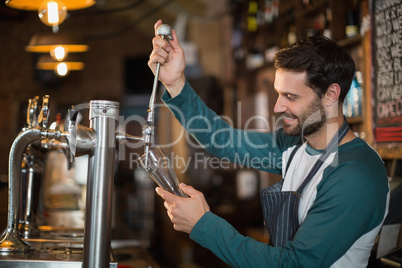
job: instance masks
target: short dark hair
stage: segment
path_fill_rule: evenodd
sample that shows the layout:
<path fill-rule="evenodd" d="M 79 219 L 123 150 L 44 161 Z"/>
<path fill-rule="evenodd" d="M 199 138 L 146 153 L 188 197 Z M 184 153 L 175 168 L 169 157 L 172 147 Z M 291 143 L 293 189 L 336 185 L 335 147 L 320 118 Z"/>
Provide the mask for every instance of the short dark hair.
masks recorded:
<path fill-rule="evenodd" d="M 341 91 L 339 99 L 342 103 L 351 85 L 355 71 L 355 65 L 353 59 L 339 46 L 334 41 L 322 36 L 314 36 L 299 41 L 288 47 L 277 52 L 274 58 L 274 64 L 275 68 L 279 68 L 295 72 L 307 72 L 307 78 L 306 85 L 312 88 L 320 98 L 325 94 L 329 86 L 334 83 L 339 84 Z"/>

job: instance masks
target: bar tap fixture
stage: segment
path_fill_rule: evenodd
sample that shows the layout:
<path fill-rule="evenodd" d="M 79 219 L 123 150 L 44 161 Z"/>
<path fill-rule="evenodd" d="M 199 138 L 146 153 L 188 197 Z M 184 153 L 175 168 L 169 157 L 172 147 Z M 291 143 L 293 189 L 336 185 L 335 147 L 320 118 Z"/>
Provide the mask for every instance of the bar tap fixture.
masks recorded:
<path fill-rule="evenodd" d="M 116 144 L 118 142 L 123 143 L 129 140 L 139 141 L 143 141 L 144 137 L 139 137 L 120 132 L 117 132 L 119 112 L 119 103 L 117 102 L 102 100 L 92 100 L 89 105 L 89 110 L 90 128 L 76 123 L 76 115 L 79 110 L 78 105 L 69 111 L 67 120 L 69 132 L 69 141 L 70 151 L 73 156 L 89 155 L 89 162 L 87 186 L 85 232 L 84 233 L 84 252 L 83 267 L 109 267 L 111 247 L 111 234 L 112 202 Z"/>
<path fill-rule="evenodd" d="M 24 153 L 21 169 L 21 188 L 20 211 L 18 231 L 21 237 L 25 239 L 39 237 L 40 235 L 40 231 L 36 221 L 39 202 L 39 194 L 43 178 L 45 154 L 42 150 L 35 149 L 32 145 L 28 145 Z"/>
<path fill-rule="evenodd" d="M 85 225 L 83 245 L 82 263 L 76 260 L 73 267 L 96 268 L 116 267 L 111 251 L 112 198 L 116 148 L 118 143 L 124 143 L 128 141 L 144 142 L 144 150 L 147 154 L 154 142 L 154 125 L 155 101 L 160 65 L 159 63 L 156 71 L 145 124 L 144 124 L 141 137 L 131 135 L 117 131 L 119 120 L 119 102 L 103 100 L 92 100 L 89 104 L 82 104 L 74 106 L 69 110 L 66 119 L 67 132 L 56 129 L 48 128 L 49 96 L 44 97 L 40 112 L 38 114 L 38 97 L 29 101 L 27 117 L 28 126 L 19 133 L 12 145 L 9 157 L 9 191 L 7 227 L 0 240 L 0 261 L 14 261 L 17 268 L 20 263 L 29 261 L 30 256 L 38 256 L 34 261 L 42 261 L 48 265 L 58 265 L 63 261 L 70 261 L 57 259 L 46 260 L 39 247 L 34 243 L 40 243 L 27 238 L 38 236 L 38 230 L 32 221 L 33 195 L 33 176 L 35 172 L 40 173 L 40 169 L 34 170 L 35 162 L 43 160 L 43 154 L 51 150 L 61 149 L 65 152 L 70 168 L 76 156 L 89 155 L 87 186 Z M 23 157 L 27 175 L 25 182 L 26 188 L 25 216 L 21 215 L 21 180 Z M 77 123 L 77 116 L 80 110 L 89 109 L 90 126 L 87 127 Z M 170 25 L 163 24 L 157 30 L 157 34 L 164 38 L 173 39 Z M 25 253 L 33 250 L 35 254 L 25 254 L 21 260 L 16 260 L 13 253 Z M 21 222 L 21 232 L 17 232 L 19 223 Z M 54 243 L 45 239 L 38 239 Z"/>
<path fill-rule="evenodd" d="M 147 113 L 146 119 L 146 123 L 143 127 L 144 145 L 144 152 L 146 156 L 151 147 L 153 143 L 154 135 L 154 119 L 155 101 L 158 82 L 159 73 L 160 67 L 160 63 L 158 63 L 157 66 L 154 79 L 152 92 Z M 172 32 L 172 28 L 167 24 L 163 24 L 158 27 L 157 31 L 157 35 L 164 39 L 167 37 L 166 41 L 173 40 Z M 144 162 L 147 164 L 147 161 Z"/>
<path fill-rule="evenodd" d="M 145 153 L 149 151 L 153 143 L 154 133 L 154 125 L 155 101 L 160 65 L 158 64 L 153 85 L 153 88 L 147 112 L 146 123 L 143 127 L 143 136 L 139 137 L 116 131 L 118 125 L 119 103 L 110 101 L 94 100 L 90 102 L 90 128 L 75 123 L 76 111 L 70 111 L 69 121 L 70 143 L 70 152 L 76 156 L 85 154 L 89 154 L 89 166 L 88 173 L 86 213 L 84 240 L 84 256 L 83 267 L 108 267 L 110 262 L 111 226 L 111 222 L 112 214 L 111 210 L 113 187 L 114 164 L 116 148 L 116 142 L 124 143 L 128 140 L 143 141 Z M 163 38 L 167 37 L 172 40 L 172 30 L 169 25 L 163 24 L 157 30 L 157 34 Z"/>
<path fill-rule="evenodd" d="M 37 212 L 39 203 L 40 196 L 39 194 L 44 175 L 44 167 L 48 152 L 55 150 L 62 150 L 69 163 L 70 158 L 69 147 L 66 139 L 42 138 L 41 137 L 40 142 L 34 142 L 28 145 L 24 153 L 21 169 L 22 174 L 21 181 L 21 194 L 19 224 L 19 233 L 21 237 L 27 239 L 40 237 L 40 231 L 36 221 Z M 45 95 L 43 99 L 42 108 L 40 112 L 37 105 L 39 97 L 37 95 L 34 99 L 30 100 L 30 105 L 28 106 L 27 123 L 29 128 L 40 126 L 44 129 L 48 129 L 49 100 L 49 96 Z M 48 130 L 55 131 L 57 130 L 51 125 Z"/>
<path fill-rule="evenodd" d="M 38 202 L 38 195 L 35 194 L 40 186 L 42 179 L 44 154 L 40 148 L 34 148 L 33 144 L 29 144 L 26 148 L 23 157 L 21 168 L 21 192 L 20 205 L 19 226 L 18 224 L 19 233 L 23 238 L 38 237 L 40 233 L 39 229 L 36 223 L 36 213 Z M 27 128 L 33 128 L 39 126 L 38 118 L 39 112 L 39 104 L 38 106 L 39 97 L 37 96 L 29 101 L 27 112 Z M 46 106 L 48 102 L 46 95 L 42 106 Z M 47 110 L 45 107 L 45 117 Z M 42 119 L 43 117 L 43 111 L 42 113 Z"/>
<path fill-rule="evenodd" d="M 47 153 L 53 150 L 61 150 L 62 149 L 69 162 L 70 156 L 68 144 L 66 140 L 58 140 L 51 138 L 43 138 L 38 142 L 34 142 L 28 145 L 24 153 L 21 169 L 21 189 L 19 225 L 18 227 L 20 236 L 26 239 L 35 238 L 40 236 L 40 231 L 36 221 L 37 212 L 40 198 L 39 194 L 44 175 L 44 169 Z M 40 126 L 44 129 L 47 129 L 49 108 L 49 96 L 44 96 L 43 100 L 42 109 L 39 114 L 39 108 L 38 103 L 39 97 L 37 96 L 29 101 L 27 116 L 27 128 L 31 128 Z M 49 129 L 56 131 L 50 125 Z"/>
<path fill-rule="evenodd" d="M 58 131 L 47 129 L 49 96 L 43 96 L 42 108 L 38 114 L 38 97 L 30 100 L 27 113 L 27 120 L 28 126 L 22 129 L 14 141 L 11 148 L 9 156 L 9 183 L 8 206 L 8 213 L 7 226 L 0 240 L 0 253 L 18 253 L 30 251 L 30 245 L 21 240 L 18 228 L 19 224 L 20 208 L 21 177 L 22 171 L 21 167 L 24 155 L 24 153 L 34 150 L 39 150 L 42 145 L 53 139 L 61 141 L 64 146 L 65 144 L 66 133 L 62 133 Z M 26 198 L 30 206 L 32 199 L 32 188 L 25 191 L 29 198 Z M 38 232 L 34 227 L 33 233 Z M 26 218 L 31 219 L 29 214 Z M 28 182 L 31 186 L 33 184 Z"/>
<path fill-rule="evenodd" d="M 89 167 L 88 172 L 86 214 L 84 240 L 84 254 L 83 267 L 109 267 L 111 247 L 111 233 L 112 203 L 114 170 L 114 166 L 116 146 L 116 130 L 118 125 L 119 107 L 119 103 L 110 101 L 94 100 L 90 102 L 90 129 L 77 125 L 73 128 L 71 134 L 77 143 L 73 153 L 76 154 L 80 149 L 86 149 L 80 153 L 88 152 L 89 156 Z"/>

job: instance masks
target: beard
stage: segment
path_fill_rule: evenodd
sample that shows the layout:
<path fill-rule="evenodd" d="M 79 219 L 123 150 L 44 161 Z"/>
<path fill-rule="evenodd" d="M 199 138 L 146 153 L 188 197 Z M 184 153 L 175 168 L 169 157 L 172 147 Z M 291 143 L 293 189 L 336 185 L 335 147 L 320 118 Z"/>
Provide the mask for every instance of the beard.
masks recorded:
<path fill-rule="evenodd" d="M 296 126 L 292 126 L 288 124 L 284 123 L 283 129 L 286 134 L 292 136 L 308 136 L 316 132 L 322 128 L 325 124 L 327 120 L 326 113 L 324 107 L 322 106 L 320 98 L 316 97 L 308 107 L 308 108 L 304 111 L 298 116 L 291 114 L 284 113 L 284 117 L 285 116 L 289 118 L 294 118 L 298 120 L 298 124 Z"/>

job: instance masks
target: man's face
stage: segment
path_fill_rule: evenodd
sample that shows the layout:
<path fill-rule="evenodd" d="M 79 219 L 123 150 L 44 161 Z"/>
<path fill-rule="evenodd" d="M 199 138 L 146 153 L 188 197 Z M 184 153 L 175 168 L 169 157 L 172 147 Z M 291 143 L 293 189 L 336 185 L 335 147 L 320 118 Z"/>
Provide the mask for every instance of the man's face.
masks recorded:
<path fill-rule="evenodd" d="M 284 115 L 284 124 L 283 129 L 286 134 L 294 136 L 299 135 L 308 136 L 320 130 L 326 124 L 326 113 L 321 100 L 315 92 L 309 87 L 305 85 L 306 77 L 306 72 L 299 73 L 287 71 L 279 68 L 276 72 L 274 87 L 279 94 L 274 110 L 275 113 L 280 113 Z"/>

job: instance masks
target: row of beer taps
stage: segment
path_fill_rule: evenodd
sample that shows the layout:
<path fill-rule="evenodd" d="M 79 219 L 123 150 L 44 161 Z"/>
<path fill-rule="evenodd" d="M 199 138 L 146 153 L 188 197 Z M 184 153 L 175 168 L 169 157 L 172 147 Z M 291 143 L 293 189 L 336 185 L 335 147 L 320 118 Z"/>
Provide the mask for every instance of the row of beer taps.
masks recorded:
<path fill-rule="evenodd" d="M 118 103 L 105 101 L 91 101 L 90 113 L 91 125 L 87 127 L 77 123 L 77 116 L 83 105 L 72 106 L 68 111 L 66 118 L 65 127 L 63 131 L 48 125 L 49 115 L 49 96 L 45 95 L 40 106 L 39 96 L 29 100 L 27 112 L 27 126 L 23 128 L 14 141 L 10 150 L 9 159 L 9 186 L 7 227 L 0 240 L 0 254 L 17 253 L 22 253 L 30 251 L 32 247 L 23 239 L 40 237 L 40 231 L 36 223 L 36 214 L 37 200 L 35 193 L 42 176 L 44 159 L 47 153 L 53 150 L 63 150 L 67 158 L 69 168 L 74 162 L 74 157 L 86 154 L 92 154 L 99 144 L 99 125 L 104 129 L 103 123 L 91 119 L 99 117 L 103 117 L 113 120 L 118 116 Z M 146 122 L 143 127 L 142 136 L 133 136 L 123 132 L 114 131 L 112 135 L 115 141 L 121 143 L 128 141 L 144 142 L 144 154 L 150 150 L 154 142 L 154 131 L 155 99 L 157 88 L 160 65 L 158 64 L 146 118 Z M 163 24 L 157 30 L 157 34 L 164 38 L 172 39 L 170 25 Z M 92 169 L 99 168 L 96 164 Z M 110 244 L 110 240 L 105 242 Z"/>

